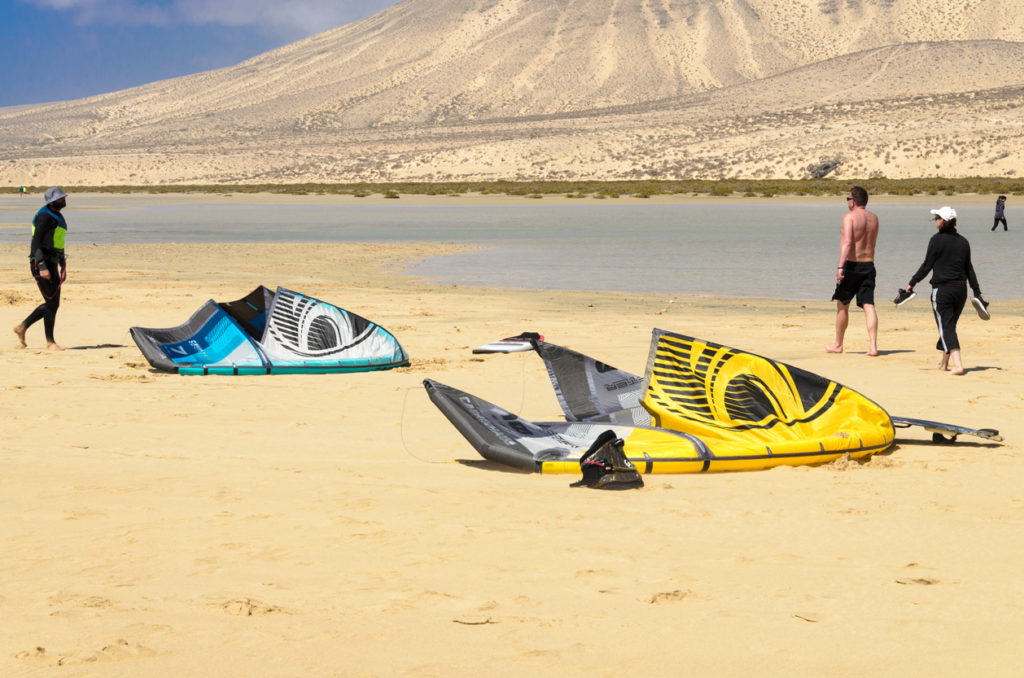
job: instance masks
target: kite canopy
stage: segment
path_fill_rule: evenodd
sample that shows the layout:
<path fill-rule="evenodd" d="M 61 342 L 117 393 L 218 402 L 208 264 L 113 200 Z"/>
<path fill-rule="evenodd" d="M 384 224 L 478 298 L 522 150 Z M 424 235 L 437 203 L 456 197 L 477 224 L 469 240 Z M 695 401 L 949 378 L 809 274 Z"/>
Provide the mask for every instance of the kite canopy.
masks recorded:
<path fill-rule="evenodd" d="M 848 454 L 853 458 L 884 450 L 894 442 L 894 429 L 890 417 L 880 406 L 859 393 L 823 377 L 789 365 L 732 348 L 660 330 L 654 330 L 644 382 L 644 407 L 650 412 L 657 427 L 688 432 L 704 441 L 715 454 L 719 471 L 786 464 L 820 463 Z"/>
<path fill-rule="evenodd" d="M 319 300 L 279 287 L 275 293 L 261 286 L 243 298 L 226 304 L 209 300 L 183 325 L 168 329 L 130 328 L 131 335 L 150 364 L 156 369 L 183 374 L 269 374 L 370 371 L 409 365 L 408 355 L 391 333 L 363 317 Z"/>
<path fill-rule="evenodd" d="M 882 408 L 859 393 L 817 375 L 754 354 L 655 329 L 644 379 L 563 347 L 534 341 L 534 348 L 544 360 L 567 422 L 530 423 L 499 407 L 451 387 L 429 380 L 423 382 L 432 400 L 484 458 L 526 471 L 579 473 L 579 458 L 600 435 L 609 429 L 625 441 L 625 456 L 643 473 L 674 473 L 761 469 L 781 465 L 822 464 L 847 455 L 857 459 L 889 448 L 895 439 L 892 420 Z"/>

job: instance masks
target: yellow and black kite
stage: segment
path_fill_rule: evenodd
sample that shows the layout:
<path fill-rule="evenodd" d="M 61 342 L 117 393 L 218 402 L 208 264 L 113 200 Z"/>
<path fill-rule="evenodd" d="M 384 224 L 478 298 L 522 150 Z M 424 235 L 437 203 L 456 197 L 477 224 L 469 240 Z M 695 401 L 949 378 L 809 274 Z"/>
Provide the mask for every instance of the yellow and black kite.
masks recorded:
<path fill-rule="evenodd" d="M 641 378 L 572 350 L 531 338 L 531 345 L 544 360 L 567 421 L 532 423 L 480 398 L 432 380 L 423 382 L 432 400 L 484 458 L 526 471 L 579 473 L 579 459 L 602 433 L 611 429 L 623 442 L 626 456 L 642 473 L 676 473 L 764 469 L 776 466 L 826 463 L 841 457 L 860 458 L 888 449 L 894 442 L 894 425 L 919 425 L 949 433 L 968 433 L 999 441 L 998 431 L 963 429 L 933 422 L 893 418 L 879 405 L 856 391 L 816 374 L 748 352 L 657 329 L 653 333 L 645 376 Z"/>

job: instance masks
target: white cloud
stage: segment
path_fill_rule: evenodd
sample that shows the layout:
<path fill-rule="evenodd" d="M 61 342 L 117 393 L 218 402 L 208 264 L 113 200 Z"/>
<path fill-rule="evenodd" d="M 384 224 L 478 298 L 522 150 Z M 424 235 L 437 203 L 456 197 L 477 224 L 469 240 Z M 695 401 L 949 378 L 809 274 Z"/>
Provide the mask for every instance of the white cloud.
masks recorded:
<path fill-rule="evenodd" d="M 327 30 L 373 14 L 397 2 L 397 0 L 175 0 L 174 6 L 179 15 L 194 24 L 212 23 L 230 26 L 257 26 L 270 31 L 283 29 L 305 35 L 309 35 Z"/>
<path fill-rule="evenodd" d="M 296 38 L 303 37 L 334 28 L 371 15 L 397 3 L 399 0 L 173 0 L 169 1 L 121 0 L 22 0 L 32 5 L 71 14 L 75 23 L 88 24 L 169 27 L 183 25 L 220 25 L 232 27 L 252 27 L 267 33 Z"/>
<path fill-rule="evenodd" d="M 169 3 L 137 2 L 130 0 L 26 0 L 28 4 L 71 14 L 75 22 L 80 24 L 139 25 L 167 26 L 172 24 L 172 7 Z"/>

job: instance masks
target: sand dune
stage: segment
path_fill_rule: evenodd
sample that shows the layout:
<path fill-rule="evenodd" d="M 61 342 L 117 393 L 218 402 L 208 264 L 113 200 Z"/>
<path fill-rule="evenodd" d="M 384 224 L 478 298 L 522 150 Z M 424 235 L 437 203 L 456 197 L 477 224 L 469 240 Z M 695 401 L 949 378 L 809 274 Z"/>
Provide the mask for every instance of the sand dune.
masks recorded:
<path fill-rule="evenodd" d="M 561 4 L 531 0 L 408 0 L 372 17 L 281 48 L 232 67 L 71 102 L 0 109 L 0 181 L 8 184 L 402 180 L 486 178 L 795 176 L 843 139 L 831 126 L 849 127 L 862 158 L 845 162 L 848 171 L 891 176 L 1009 174 L 1024 170 L 1001 149 L 1019 139 L 1019 107 L 1024 19 L 1009 0 L 954 7 L 948 3 L 889 0 L 850 2 L 662 2 L 582 0 Z M 692 128 L 696 118 L 727 134 L 721 151 L 704 147 Z M 890 131 L 871 120 L 891 121 Z"/>

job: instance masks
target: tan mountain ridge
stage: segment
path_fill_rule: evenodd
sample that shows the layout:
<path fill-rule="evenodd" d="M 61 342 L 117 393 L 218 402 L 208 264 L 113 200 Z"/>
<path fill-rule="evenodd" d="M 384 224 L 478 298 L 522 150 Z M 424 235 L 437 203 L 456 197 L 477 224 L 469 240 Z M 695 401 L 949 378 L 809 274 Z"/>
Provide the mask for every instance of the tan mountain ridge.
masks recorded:
<path fill-rule="evenodd" d="M 1019 0 L 994 0 L 954 3 L 924 0 L 407 0 L 367 19 L 308 38 L 232 67 L 71 102 L 0 109 L 0 182 L 11 184 L 64 182 L 69 184 L 629 178 L 799 177 L 823 163 L 839 176 L 1005 176 L 1024 171 L 1020 158 L 1007 150 L 1021 147 L 1024 43 Z"/>

